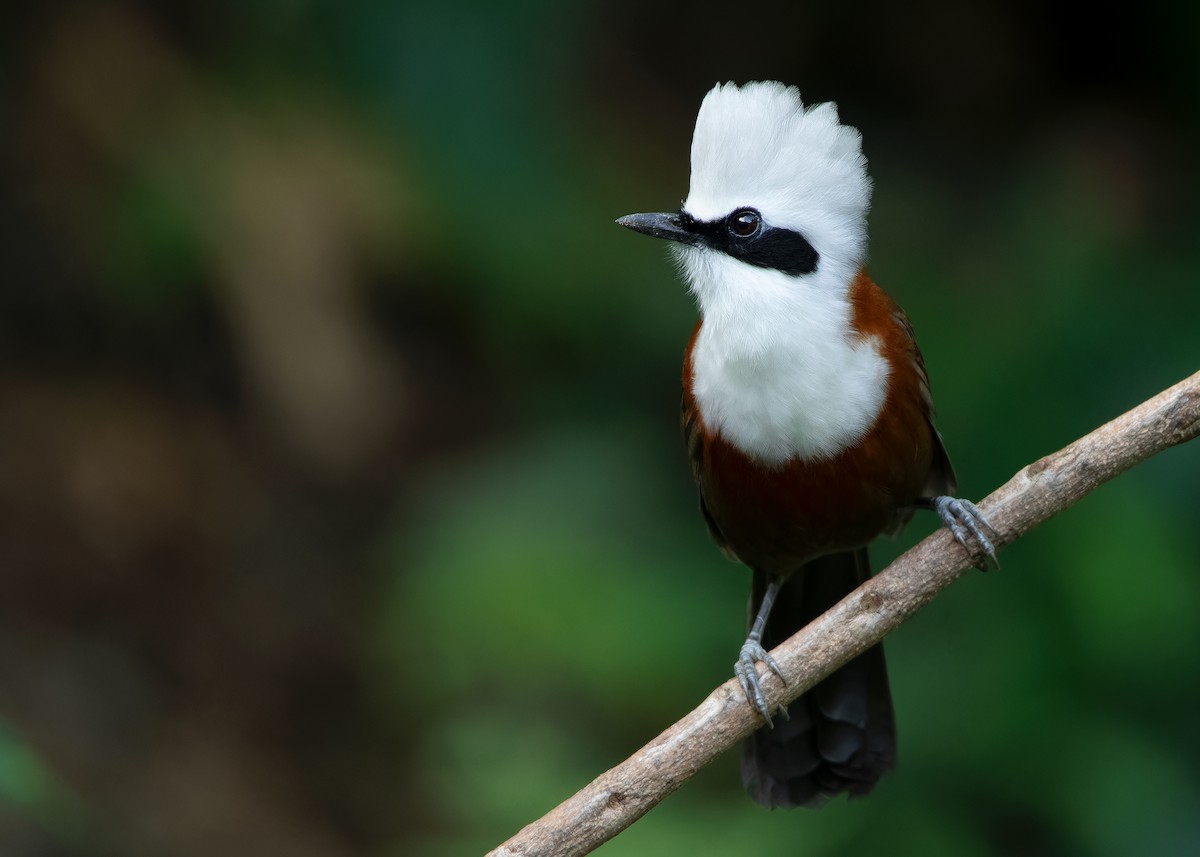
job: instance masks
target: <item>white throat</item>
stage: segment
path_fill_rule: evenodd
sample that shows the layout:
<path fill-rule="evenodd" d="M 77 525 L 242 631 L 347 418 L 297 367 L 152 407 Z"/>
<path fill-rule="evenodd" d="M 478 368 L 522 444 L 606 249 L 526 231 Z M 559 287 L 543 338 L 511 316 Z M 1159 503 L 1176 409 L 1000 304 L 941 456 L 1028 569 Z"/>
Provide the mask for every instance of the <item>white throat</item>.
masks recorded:
<path fill-rule="evenodd" d="M 855 271 L 826 258 L 815 273 L 797 278 L 774 270 L 754 267 L 716 252 L 680 246 L 677 257 L 700 304 L 703 324 L 692 351 L 692 390 L 705 425 L 752 458 L 769 465 L 780 465 L 794 458 L 817 459 L 831 458 L 861 438 L 873 425 L 887 396 L 888 366 L 874 337 L 861 338 L 852 328 L 848 288 Z"/>

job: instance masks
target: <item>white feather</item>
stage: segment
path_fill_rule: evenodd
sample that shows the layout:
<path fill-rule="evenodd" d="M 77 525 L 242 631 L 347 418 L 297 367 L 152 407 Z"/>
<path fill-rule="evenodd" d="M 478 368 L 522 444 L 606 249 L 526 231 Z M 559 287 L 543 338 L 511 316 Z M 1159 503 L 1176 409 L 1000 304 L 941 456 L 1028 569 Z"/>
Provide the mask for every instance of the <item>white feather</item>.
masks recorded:
<path fill-rule="evenodd" d="M 713 249 L 676 246 L 677 256 L 705 320 L 693 351 L 693 390 L 705 424 L 752 457 L 774 466 L 793 458 L 829 458 L 852 444 L 870 430 L 886 398 L 888 367 L 873 338 L 862 339 L 851 327 L 850 284 L 865 259 L 870 184 L 858 130 L 840 124 L 833 103 L 805 109 L 797 90 L 775 82 L 719 85 L 708 93 L 700 109 L 693 140 L 691 188 L 683 209 L 698 220 L 717 220 L 744 206 L 758 209 L 767 224 L 801 232 L 820 256 L 814 273 L 797 276 L 744 263 Z"/>

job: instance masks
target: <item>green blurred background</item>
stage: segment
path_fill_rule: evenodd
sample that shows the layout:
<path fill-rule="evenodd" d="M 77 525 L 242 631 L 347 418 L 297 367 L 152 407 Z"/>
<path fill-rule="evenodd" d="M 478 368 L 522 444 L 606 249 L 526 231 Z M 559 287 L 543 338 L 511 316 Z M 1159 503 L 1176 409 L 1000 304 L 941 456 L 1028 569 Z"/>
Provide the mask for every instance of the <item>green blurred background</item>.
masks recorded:
<path fill-rule="evenodd" d="M 742 635 L 748 576 L 708 544 L 677 433 L 679 359 L 695 313 L 660 245 L 615 227 L 619 214 L 673 208 L 686 193 L 691 124 L 703 93 L 717 81 L 775 78 L 799 85 L 808 101 L 838 100 L 844 120 L 862 129 L 875 183 L 871 273 L 906 307 L 920 337 L 964 495 L 980 498 L 1025 465 L 1198 369 L 1200 14 L 1194 4 L 888 3 L 765 4 L 604 2 L 141 2 L 33 3 L 0 19 L 0 854 L 8 855 L 462 855 L 494 846 L 644 743 L 728 677 Z M 742 794 L 732 752 L 600 851 L 607 855 L 782 854 L 1112 855 L 1200 853 L 1200 447 L 1175 449 L 1125 475 L 1003 552 L 1001 572 L 970 575 L 888 640 L 901 743 L 900 767 L 869 799 L 808 811 L 766 813 Z M 877 566 L 933 529 L 928 515 L 873 552 Z"/>

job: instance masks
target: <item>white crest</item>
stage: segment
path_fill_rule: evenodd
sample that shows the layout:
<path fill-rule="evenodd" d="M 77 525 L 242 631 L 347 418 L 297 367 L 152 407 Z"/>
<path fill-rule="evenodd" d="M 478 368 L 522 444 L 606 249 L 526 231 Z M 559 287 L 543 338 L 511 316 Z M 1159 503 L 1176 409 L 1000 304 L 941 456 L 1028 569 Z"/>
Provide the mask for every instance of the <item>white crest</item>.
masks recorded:
<path fill-rule="evenodd" d="M 805 108 L 798 89 L 770 81 L 748 83 L 741 87 L 728 83 L 716 86 L 705 97 L 699 110 L 691 150 L 691 190 L 683 208 L 699 220 L 720 219 L 743 205 L 757 208 L 768 224 L 792 229 L 804 235 L 822 258 L 857 271 L 866 255 L 866 215 L 872 190 L 857 129 L 840 124 L 836 104 L 828 102 Z"/>
<path fill-rule="evenodd" d="M 791 229 L 803 235 L 820 255 L 815 272 L 796 276 L 751 265 L 709 248 L 674 244 L 675 254 L 699 302 L 704 322 L 693 351 L 693 392 L 705 423 L 752 457 L 775 466 L 793 458 L 827 458 L 852 444 L 871 428 L 885 401 L 889 368 L 873 338 L 861 339 L 852 328 L 849 287 L 865 258 L 870 185 L 858 131 L 840 124 L 833 103 L 804 108 L 798 90 L 773 82 L 719 85 L 708 93 L 700 109 L 693 140 L 691 188 L 683 209 L 700 221 L 718 220 L 743 207 L 757 208 L 767 225 Z"/>

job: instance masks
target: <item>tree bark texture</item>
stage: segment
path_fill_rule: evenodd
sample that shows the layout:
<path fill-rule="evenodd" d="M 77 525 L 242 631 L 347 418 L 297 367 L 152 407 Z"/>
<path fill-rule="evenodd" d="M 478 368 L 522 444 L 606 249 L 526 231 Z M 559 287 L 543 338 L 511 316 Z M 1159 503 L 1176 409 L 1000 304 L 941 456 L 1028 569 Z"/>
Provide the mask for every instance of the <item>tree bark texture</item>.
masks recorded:
<path fill-rule="evenodd" d="M 489 857 L 585 855 L 633 823 L 705 765 L 763 724 L 733 678 L 713 691 L 697 708 L 625 760 L 489 853 Z M 1071 505 L 1104 482 L 1157 453 L 1200 435 L 1200 373 L 1195 374 L 1059 451 L 1028 465 L 978 505 L 996 530 L 996 547 L 1007 544 Z M 787 704 L 900 625 L 972 566 L 972 560 L 942 527 L 772 652 L 786 678 L 786 685 L 767 671 L 762 687 L 772 708 Z"/>

